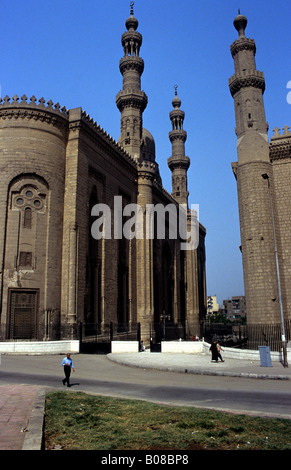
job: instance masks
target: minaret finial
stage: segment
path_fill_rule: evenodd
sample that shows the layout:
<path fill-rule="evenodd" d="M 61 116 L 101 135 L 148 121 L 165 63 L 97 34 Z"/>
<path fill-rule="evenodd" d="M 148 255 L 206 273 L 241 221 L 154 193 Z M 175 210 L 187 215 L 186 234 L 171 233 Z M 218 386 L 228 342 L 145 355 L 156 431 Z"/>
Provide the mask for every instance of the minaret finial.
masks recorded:
<path fill-rule="evenodd" d="M 132 15 L 133 17 L 134 11 L 133 12 L 134 1 L 131 1 L 130 4 L 130 8 L 131 6 L 130 11 L 130 15 Z"/>
<path fill-rule="evenodd" d="M 175 96 L 177 96 L 177 91 L 178 85 L 174 85 L 175 92 Z"/>
<path fill-rule="evenodd" d="M 245 29 L 247 25 L 247 18 L 240 13 L 240 9 L 238 9 L 238 16 L 235 18 L 233 23 L 235 27 L 239 34 L 239 37 L 244 37 L 245 35 Z"/>

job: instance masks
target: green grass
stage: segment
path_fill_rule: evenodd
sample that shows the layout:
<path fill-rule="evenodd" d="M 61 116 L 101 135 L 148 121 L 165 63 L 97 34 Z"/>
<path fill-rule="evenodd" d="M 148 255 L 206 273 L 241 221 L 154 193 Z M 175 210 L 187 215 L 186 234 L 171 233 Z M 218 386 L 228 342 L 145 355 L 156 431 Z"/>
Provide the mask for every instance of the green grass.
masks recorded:
<path fill-rule="evenodd" d="M 46 449 L 62 448 L 64 450 L 186 450 L 291 450 L 291 420 L 253 417 L 187 407 L 175 407 L 163 405 L 159 405 L 137 400 L 117 399 L 106 397 L 86 394 L 81 392 L 62 391 L 47 393 L 46 398 L 44 436 Z"/>

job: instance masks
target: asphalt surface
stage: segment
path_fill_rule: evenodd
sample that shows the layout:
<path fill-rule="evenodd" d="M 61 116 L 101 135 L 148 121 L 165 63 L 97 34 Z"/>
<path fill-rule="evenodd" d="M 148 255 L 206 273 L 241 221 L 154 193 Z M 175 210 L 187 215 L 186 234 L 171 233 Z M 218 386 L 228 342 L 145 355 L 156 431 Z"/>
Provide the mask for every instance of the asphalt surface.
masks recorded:
<path fill-rule="evenodd" d="M 262 367 L 259 361 L 247 361 L 228 359 L 224 362 L 212 363 L 209 354 L 170 354 L 152 353 L 145 351 L 137 354 L 110 354 L 101 358 L 95 355 L 74 355 L 77 371 L 76 375 L 72 374 L 71 378 L 72 390 L 77 389 L 94 393 L 94 383 L 92 379 L 92 364 L 103 364 L 103 368 L 114 375 L 118 369 L 120 377 L 115 376 L 116 382 L 105 380 L 98 380 L 98 393 L 112 394 L 112 383 L 118 388 L 120 396 L 135 398 L 134 387 L 141 376 L 140 369 L 147 371 L 157 371 L 162 371 L 174 374 L 174 380 L 179 381 L 179 374 L 184 374 L 214 377 L 235 378 L 274 381 L 285 381 L 287 393 L 281 395 L 281 399 L 290 400 L 289 393 L 291 385 L 291 367 L 284 367 L 280 362 L 272 363 L 272 367 Z M 45 399 L 45 392 L 50 389 L 62 388 L 60 368 L 56 375 L 56 369 L 61 361 L 60 356 L 22 356 L 2 355 L 0 369 L 0 450 L 41 450 Z M 161 403 L 169 403 L 167 388 L 160 386 L 155 389 L 156 396 L 155 400 Z M 189 394 L 189 406 L 194 391 L 185 387 L 180 390 L 180 398 L 176 392 L 175 403 L 182 404 Z M 145 382 L 140 384 L 139 391 L 141 398 L 151 400 L 153 388 L 146 388 Z M 207 395 L 205 389 L 201 389 L 201 396 L 196 400 L 196 404 L 207 407 Z M 128 366 L 132 374 L 128 374 L 129 388 L 122 388 L 122 381 L 127 377 Z M 280 401 L 274 392 L 274 401 Z M 241 397 L 243 398 L 244 392 L 242 388 Z M 262 404 L 262 409 L 267 405 Z"/>

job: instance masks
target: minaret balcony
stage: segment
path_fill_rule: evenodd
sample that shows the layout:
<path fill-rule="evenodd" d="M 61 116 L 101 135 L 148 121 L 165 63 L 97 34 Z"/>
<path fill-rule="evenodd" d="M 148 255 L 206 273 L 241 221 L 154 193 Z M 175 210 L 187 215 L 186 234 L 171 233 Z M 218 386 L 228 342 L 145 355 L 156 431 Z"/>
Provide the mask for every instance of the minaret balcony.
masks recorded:
<path fill-rule="evenodd" d="M 187 156 L 183 155 L 177 156 L 179 155 L 174 155 L 167 159 L 168 166 L 172 172 L 175 168 L 182 168 L 186 170 L 188 170 L 188 169 L 190 165 L 190 158 Z"/>
<path fill-rule="evenodd" d="M 182 119 L 183 120 L 184 120 L 185 114 L 185 112 L 179 109 L 176 109 L 172 110 L 169 114 L 171 120 L 172 120 L 178 117 Z"/>
<path fill-rule="evenodd" d="M 131 56 L 125 56 L 121 58 L 119 64 L 119 68 L 122 75 L 125 71 L 130 70 L 135 70 L 141 76 L 143 72 L 144 68 L 144 62 L 142 58 L 138 56 L 134 55 L 129 55 Z"/>
<path fill-rule="evenodd" d="M 126 32 L 122 34 L 121 40 L 123 48 L 126 49 L 130 50 L 130 43 L 132 42 L 136 44 L 140 47 L 142 43 L 142 36 L 139 32 L 135 31 L 126 31 Z"/>
<path fill-rule="evenodd" d="M 131 107 L 136 109 L 140 109 L 142 112 L 146 108 L 148 100 L 147 96 L 144 91 L 133 89 L 125 89 L 127 90 L 122 90 L 117 94 L 116 99 L 116 104 L 119 110 L 121 111 L 125 108 L 127 107 Z"/>
<path fill-rule="evenodd" d="M 181 129 L 175 129 L 169 132 L 169 138 L 171 142 L 178 140 L 185 142 L 187 138 L 187 133 L 185 130 Z"/>
<path fill-rule="evenodd" d="M 233 97 L 242 87 L 252 87 L 261 89 L 263 93 L 265 89 L 265 81 L 263 72 L 256 70 L 246 70 L 239 73 L 235 73 L 228 81 L 231 94 Z"/>

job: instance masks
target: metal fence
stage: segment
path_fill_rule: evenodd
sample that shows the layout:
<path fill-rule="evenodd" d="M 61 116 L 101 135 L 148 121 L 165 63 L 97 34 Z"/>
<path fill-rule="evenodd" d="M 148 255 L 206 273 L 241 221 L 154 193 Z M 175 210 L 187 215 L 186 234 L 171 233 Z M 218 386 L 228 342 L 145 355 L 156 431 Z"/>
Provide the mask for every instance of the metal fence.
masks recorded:
<path fill-rule="evenodd" d="M 234 347 L 245 348 L 253 350 L 257 350 L 259 346 L 269 346 L 272 351 L 281 351 L 282 347 L 282 328 L 281 324 L 255 324 L 251 325 L 229 324 L 205 324 L 203 327 L 203 335 L 206 341 L 210 342 L 213 339 L 220 340 L 225 346 Z M 285 333 L 287 342 L 291 340 L 291 321 L 285 321 Z"/>
<path fill-rule="evenodd" d="M 244 325 L 233 323 L 226 324 L 222 323 L 204 323 L 202 326 L 202 335 L 205 341 L 209 342 L 209 343 L 213 340 L 221 341 L 224 346 L 232 347 L 247 348 L 247 333 L 246 326 Z"/>
<path fill-rule="evenodd" d="M 111 341 L 117 340 L 122 341 L 140 341 L 140 323 L 122 324 L 118 324 L 111 322 L 100 325 L 96 323 L 80 323 L 78 330 L 78 338 L 80 341 L 80 352 L 87 353 L 107 353 L 111 351 Z"/>
<path fill-rule="evenodd" d="M 259 345 L 265 346 L 269 346 L 272 351 L 280 351 L 282 347 L 282 328 L 281 324 L 273 324 L 268 325 L 262 324 L 256 324 L 252 325 L 247 325 L 246 329 L 248 349 L 257 349 Z M 291 341 L 291 321 L 289 320 L 284 322 L 285 330 L 286 342 Z"/>
<path fill-rule="evenodd" d="M 271 351 L 281 351 L 282 347 L 282 329 L 281 324 L 277 324 L 269 325 L 265 324 L 245 325 L 238 323 L 209 323 L 205 322 L 195 323 L 186 322 L 182 324 L 176 324 L 162 323 L 149 325 L 147 333 L 143 329 L 143 337 L 148 337 L 153 344 L 157 344 L 161 341 L 169 341 L 181 339 L 187 341 L 204 338 L 205 341 L 210 342 L 214 339 L 221 341 L 224 346 L 257 350 L 259 346 L 270 346 Z M 285 333 L 287 342 L 291 340 L 291 320 L 285 322 Z"/>
<path fill-rule="evenodd" d="M 143 339 L 146 345 L 151 345 L 152 350 L 163 341 L 172 341 L 181 339 L 187 341 L 204 338 L 205 341 L 210 342 L 214 339 L 221 341 L 224 346 L 250 349 L 257 350 L 259 346 L 269 346 L 272 351 L 281 351 L 282 347 L 282 328 L 281 324 L 264 324 L 242 325 L 238 323 L 230 323 L 226 324 L 220 323 L 196 322 L 172 323 L 168 321 L 163 321 L 159 323 L 152 323 L 141 327 L 140 323 L 121 324 L 112 322 L 103 324 L 93 323 L 82 323 L 71 325 L 62 325 L 61 328 L 55 328 L 49 338 L 56 340 L 63 338 L 80 339 L 80 352 L 105 353 L 110 352 L 111 348 L 111 341 L 115 340 L 136 341 Z M 291 319 L 285 322 L 285 328 L 286 342 L 291 341 Z M 157 346 L 156 351 L 160 350 Z"/>

